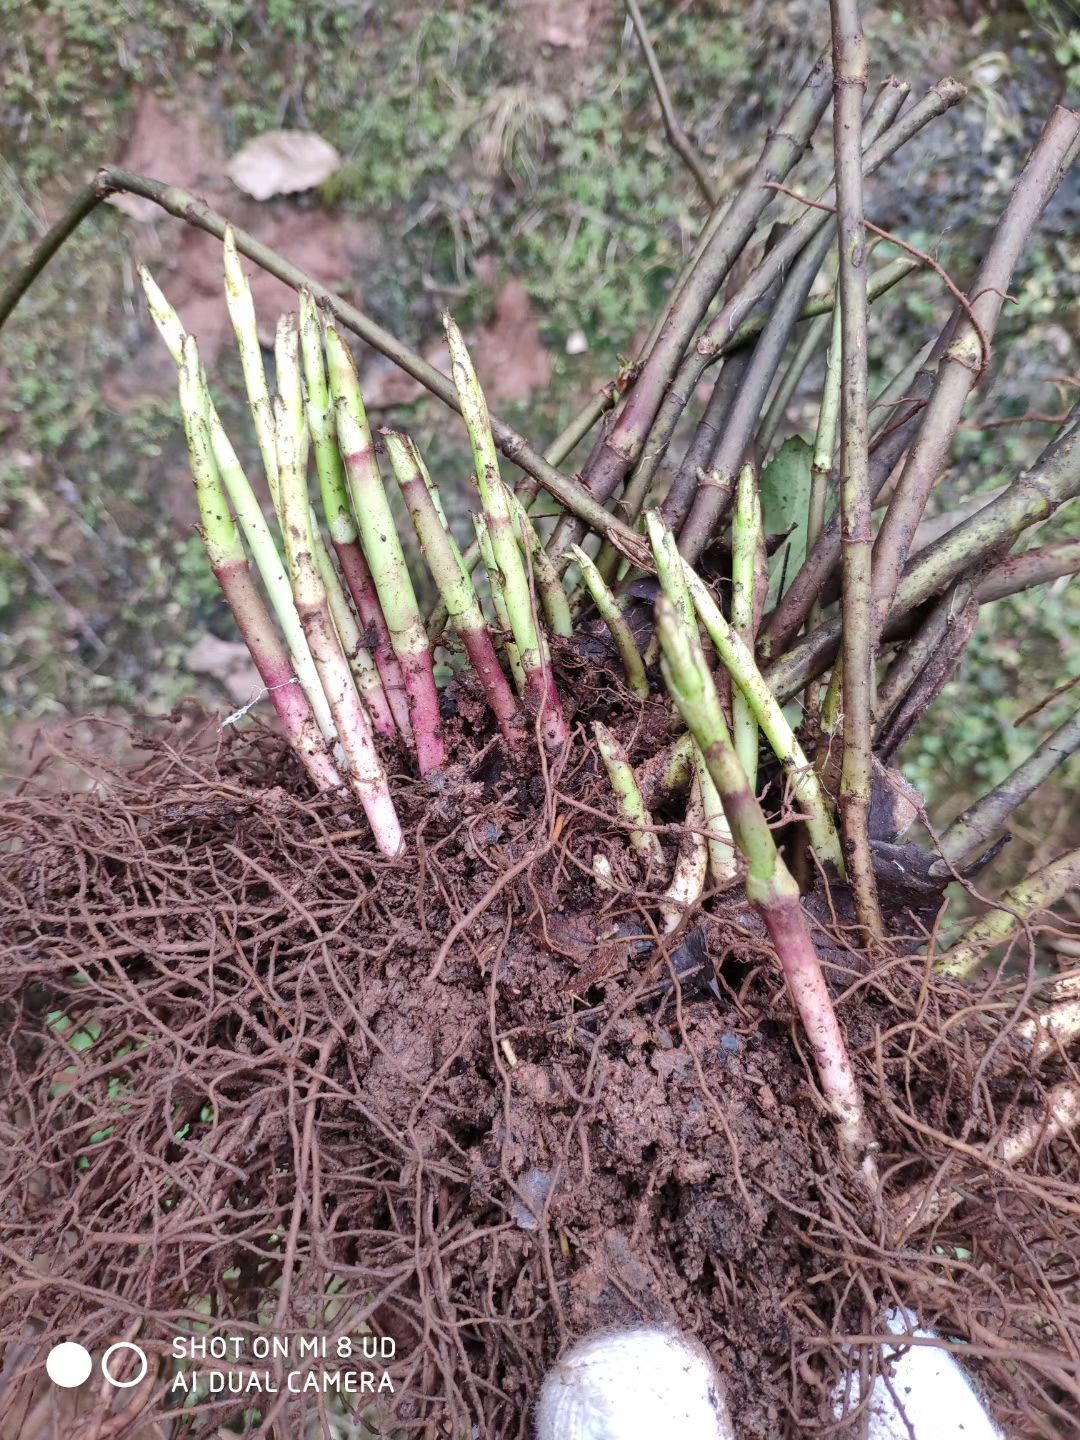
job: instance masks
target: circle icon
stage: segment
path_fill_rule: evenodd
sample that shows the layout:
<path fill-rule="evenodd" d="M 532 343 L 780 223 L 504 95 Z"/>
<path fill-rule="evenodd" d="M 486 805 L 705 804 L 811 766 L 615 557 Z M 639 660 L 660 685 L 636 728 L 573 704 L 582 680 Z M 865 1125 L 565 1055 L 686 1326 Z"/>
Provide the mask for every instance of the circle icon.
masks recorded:
<path fill-rule="evenodd" d="M 78 1342 L 66 1341 L 52 1347 L 47 1356 L 45 1364 L 47 1374 L 54 1384 L 66 1389 L 79 1387 L 89 1378 L 92 1368 L 92 1358 L 88 1350 Z"/>
<path fill-rule="evenodd" d="M 105 1379 L 115 1388 L 131 1388 L 142 1381 L 148 1371 L 148 1360 L 144 1351 L 136 1344 L 126 1341 L 120 1341 L 113 1344 L 105 1351 L 101 1361 L 101 1368 Z M 114 1378 L 109 1369 L 108 1362 L 113 1355 L 121 1351 L 131 1351 L 141 1362 L 141 1366 L 134 1378 L 125 1380 Z"/>

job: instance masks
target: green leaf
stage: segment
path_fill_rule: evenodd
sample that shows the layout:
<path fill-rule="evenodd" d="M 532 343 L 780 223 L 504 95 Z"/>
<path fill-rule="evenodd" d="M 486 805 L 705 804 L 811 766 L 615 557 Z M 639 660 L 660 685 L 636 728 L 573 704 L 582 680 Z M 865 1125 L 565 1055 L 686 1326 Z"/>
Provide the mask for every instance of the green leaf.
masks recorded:
<path fill-rule="evenodd" d="M 782 581 L 785 589 L 802 565 L 806 551 L 806 533 L 813 447 L 801 437 L 795 436 L 785 442 L 761 475 L 760 492 L 765 536 L 789 533 L 788 538 L 771 558 L 767 607 L 772 608 L 780 598 Z"/>

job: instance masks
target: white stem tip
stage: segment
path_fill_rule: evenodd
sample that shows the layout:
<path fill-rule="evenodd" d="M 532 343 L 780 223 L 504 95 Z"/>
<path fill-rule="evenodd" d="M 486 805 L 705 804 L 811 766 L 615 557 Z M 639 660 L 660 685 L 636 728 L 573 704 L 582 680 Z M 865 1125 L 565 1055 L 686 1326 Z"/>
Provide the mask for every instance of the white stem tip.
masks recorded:
<path fill-rule="evenodd" d="M 537 1440 L 640 1440 L 647 1436 L 677 1436 L 681 1440 L 735 1440 L 719 1378 L 704 1348 L 670 1328 L 651 1327 L 594 1334 L 577 1343 L 551 1368 L 542 1385 L 535 1417 Z"/>

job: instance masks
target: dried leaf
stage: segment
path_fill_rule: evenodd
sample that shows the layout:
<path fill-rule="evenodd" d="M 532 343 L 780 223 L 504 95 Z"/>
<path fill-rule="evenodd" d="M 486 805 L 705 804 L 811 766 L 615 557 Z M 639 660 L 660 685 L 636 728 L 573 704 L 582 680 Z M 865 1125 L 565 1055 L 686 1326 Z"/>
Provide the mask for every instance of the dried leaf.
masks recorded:
<path fill-rule="evenodd" d="M 265 132 L 241 148 L 228 162 L 225 172 L 237 187 L 258 200 L 265 200 L 275 195 L 295 193 L 313 188 L 329 178 L 341 165 L 341 158 L 335 148 L 314 132 L 277 130 Z"/>

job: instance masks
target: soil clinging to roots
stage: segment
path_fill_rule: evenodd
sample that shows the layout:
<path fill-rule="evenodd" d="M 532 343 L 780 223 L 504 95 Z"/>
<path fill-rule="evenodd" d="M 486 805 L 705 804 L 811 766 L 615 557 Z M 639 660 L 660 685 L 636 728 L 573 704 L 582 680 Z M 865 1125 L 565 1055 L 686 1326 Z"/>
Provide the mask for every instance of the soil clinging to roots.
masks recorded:
<path fill-rule="evenodd" d="M 380 859 L 348 798 L 312 800 L 282 740 L 262 728 L 225 732 L 192 716 L 136 737 L 144 758 L 125 770 L 58 742 L 0 811 L 0 1004 L 3 1010 L 3 1169 L 0 1436 L 362 1435 L 525 1437 L 541 1375 L 566 1343 L 596 1326 L 669 1318 L 699 1337 L 717 1361 L 739 1437 L 860 1433 L 858 1418 L 837 1422 L 835 1392 L 851 1370 L 873 1374 L 885 1310 L 901 1305 L 959 1344 L 1009 1436 L 1075 1435 L 1080 1392 L 1080 1152 L 1068 1137 L 1049 1138 L 1015 1170 L 996 1159 L 1003 1138 L 1072 1070 L 1064 1052 L 1033 1061 L 1011 1037 L 1037 992 L 1034 979 L 998 977 L 974 990 L 928 983 L 923 910 L 891 897 L 893 942 L 871 965 L 853 946 L 848 896 L 821 881 L 807 903 L 879 1138 L 885 1195 L 877 1207 L 843 1171 L 791 1006 L 761 926 L 737 887 L 695 909 L 672 936 L 658 933 L 656 903 L 627 849 L 594 748 L 576 742 L 563 769 L 455 740 L 458 761 L 433 780 L 393 780 L 410 847 L 404 861 Z M 288 1392 L 300 1337 L 380 1337 L 393 1393 Z M 98 1352 L 120 1338 L 139 1342 L 152 1363 L 139 1386 L 60 1393 L 43 1379 L 44 1354 L 62 1336 Z M 171 1357 L 177 1335 L 237 1336 L 240 1353 L 185 1366 Z M 635 761 L 656 749 L 663 718 L 646 708 L 632 725 L 615 716 Z M 214 1369 L 263 1385 L 238 1394 L 208 1389 Z M 938 1177 L 918 1219 L 897 1200 Z M 253 1358 L 269 1334 L 291 1341 L 290 1357 Z M 590 867 L 598 850 L 611 860 L 612 888 L 600 889 Z M 188 1395 L 174 1377 L 198 1368 L 204 1388 Z M 57 789 L 74 766 L 82 788 Z"/>

